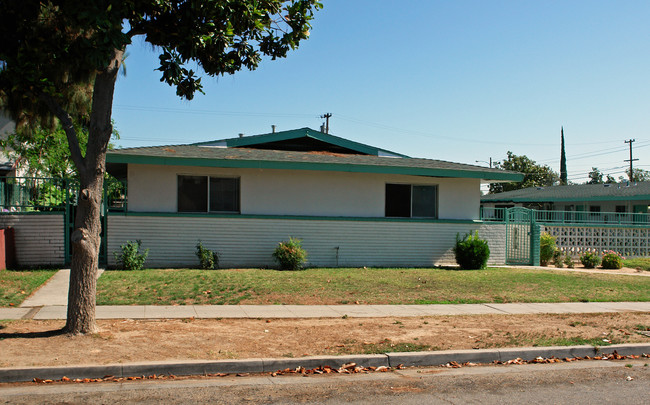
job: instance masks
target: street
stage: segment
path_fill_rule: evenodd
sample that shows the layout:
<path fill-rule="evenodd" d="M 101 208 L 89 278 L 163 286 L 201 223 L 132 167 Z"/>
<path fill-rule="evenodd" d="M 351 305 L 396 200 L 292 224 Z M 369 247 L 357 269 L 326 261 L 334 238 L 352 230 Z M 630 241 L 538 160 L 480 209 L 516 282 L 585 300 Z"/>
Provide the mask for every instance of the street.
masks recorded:
<path fill-rule="evenodd" d="M 230 376 L 218 378 L 112 383 L 34 385 L 0 385 L 0 403 L 23 404 L 121 404 L 128 403 L 163 404 L 200 403 L 262 403 L 266 404 L 313 403 L 333 404 L 356 403 L 387 403 L 414 404 L 429 403 L 462 404 L 470 403 L 493 404 L 529 403 L 534 404 L 597 404 L 601 403 L 636 404 L 646 403 L 650 395 L 650 367 L 647 359 L 619 361 L 582 361 L 571 363 L 467 367 L 458 369 L 434 368 L 413 368 L 384 373 L 345 375 L 327 375 L 304 377 L 294 375 L 273 377 L 262 375 L 240 377 Z"/>

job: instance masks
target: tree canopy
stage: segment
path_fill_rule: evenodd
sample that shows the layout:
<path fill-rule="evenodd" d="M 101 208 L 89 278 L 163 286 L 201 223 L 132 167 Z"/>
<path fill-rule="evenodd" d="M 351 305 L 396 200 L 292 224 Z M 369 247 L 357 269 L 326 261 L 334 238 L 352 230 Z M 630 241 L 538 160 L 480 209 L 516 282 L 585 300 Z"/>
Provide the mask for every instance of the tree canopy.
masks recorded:
<path fill-rule="evenodd" d="M 593 184 L 612 183 L 616 183 L 616 181 L 611 175 L 607 174 L 604 180 L 603 178 L 604 174 L 596 167 L 592 167 L 592 170 L 588 173 L 589 179 L 586 184 Z"/>
<path fill-rule="evenodd" d="M 10 157 L 16 161 L 16 165 L 20 168 L 24 168 L 29 176 L 42 177 L 77 177 L 77 170 L 71 159 L 65 132 L 59 123 L 53 130 L 39 127 L 27 129 L 23 128 L 9 135 L 6 140 L 0 140 L 0 148 Z M 83 128 L 76 129 L 82 151 L 86 147 L 88 139 L 88 130 Z M 113 124 L 113 140 L 119 139 L 119 133 Z M 114 144 L 108 144 L 109 149 L 115 148 Z"/>
<path fill-rule="evenodd" d="M 644 170 L 645 169 L 634 168 L 632 174 L 631 181 L 635 182 L 650 181 L 650 171 Z M 630 180 L 630 171 L 628 168 L 626 171 L 626 177 L 620 176 L 619 179 L 620 182 L 625 182 Z"/>
<path fill-rule="evenodd" d="M 524 179 L 518 183 L 491 183 L 489 187 L 489 193 L 495 193 L 509 191 L 531 187 L 547 186 L 551 186 L 559 181 L 559 175 L 546 165 L 539 165 L 533 160 L 524 155 L 516 155 L 509 150 L 507 153 L 507 159 L 499 162 L 495 162 L 494 167 L 506 170 L 519 172 L 524 174 Z"/>
<path fill-rule="evenodd" d="M 316 10 L 322 7 L 318 0 L 100 0 L 92 1 L 52 0 L 3 0 L 0 9 L 0 106 L 11 114 L 19 129 L 35 133 L 34 128 L 54 129 L 59 122 L 65 133 L 72 159 L 79 175 L 80 191 L 73 232 L 70 236 L 73 249 L 66 330 L 74 334 L 95 331 L 95 301 L 97 262 L 100 243 L 100 213 L 106 153 L 113 129 L 111 122 L 113 96 L 118 72 L 124 58 L 125 49 L 135 37 L 140 37 L 158 52 L 160 80 L 175 88 L 178 96 L 190 100 L 202 89 L 200 74 L 188 67 L 196 65 L 209 76 L 231 74 L 243 69 L 255 69 L 265 56 L 271 59 L 283 57 L 309 36 L 310 23 Z M 85 148 L 80 140 L 80 130 L 87 130 L 88 138 Z"/>

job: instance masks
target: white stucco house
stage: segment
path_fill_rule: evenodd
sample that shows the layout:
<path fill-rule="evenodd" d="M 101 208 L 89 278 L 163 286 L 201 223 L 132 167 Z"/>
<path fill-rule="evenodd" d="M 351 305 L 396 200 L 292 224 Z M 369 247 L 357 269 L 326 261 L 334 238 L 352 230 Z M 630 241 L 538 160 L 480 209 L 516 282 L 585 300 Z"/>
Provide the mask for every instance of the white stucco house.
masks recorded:
<path fill-rule="evenodd" d="M 520 181 L 523 176 L 518 173 L 438 160 L 414 158 L 306 128 L 295 130 L 192 144 L 121 149 L 108 151 L 107 170 L 115 176 L 127 181 L 127 210 L 123 213 L 110 213 L 108 220 L 108 248 L 110 265 L 113 252 L 126 240 L 142 240 L 143 246 L 150 249 L 148 267 L 192 265 L 196 260 L 194 247 L 199 239 L 207 247 L 219 252 L 221 266 L 272 266 L 271 254 L 277 243 L 291 236 L 300 238 L 309 254 L 308 261 L 310 266 L 428 266 L 450 261 L 451 249 L 457 233 L 463 234 L 474 230 L 489 232 L 479 219 L 481 182 Z"/>

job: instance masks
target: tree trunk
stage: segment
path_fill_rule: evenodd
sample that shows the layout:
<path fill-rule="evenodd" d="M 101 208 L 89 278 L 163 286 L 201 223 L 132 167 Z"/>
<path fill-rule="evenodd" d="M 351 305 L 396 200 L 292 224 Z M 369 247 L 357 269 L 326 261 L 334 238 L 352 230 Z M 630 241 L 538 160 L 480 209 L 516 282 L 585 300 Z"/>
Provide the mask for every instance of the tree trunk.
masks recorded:
<path fill-rule="evenodd" d="M 88 142 L 84 158 L 72 156 L 80 177 L 80 191 L 75 219 L 75 228 L 71 235 L 72 253 L 69 294 L 68 299 L 66 332 L 70 334 L 92 333 L 96 331 L 95 313 L 96 305 L 96 286 L 101 226 L 101 207 L 107 147 L 112 133 L 111 115 L 115 82 L 123 54 L 123 50 L 116 50 L 107 68 L 97 73 L 94 85 Z"/>

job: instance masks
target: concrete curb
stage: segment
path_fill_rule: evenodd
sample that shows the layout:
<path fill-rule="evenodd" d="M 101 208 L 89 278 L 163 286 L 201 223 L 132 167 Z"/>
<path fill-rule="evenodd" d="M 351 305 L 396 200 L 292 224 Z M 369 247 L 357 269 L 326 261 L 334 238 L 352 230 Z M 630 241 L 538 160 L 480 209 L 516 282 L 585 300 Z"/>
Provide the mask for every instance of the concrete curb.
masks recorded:
<path fill-rule="evenodd" d="M 621 355 L 635 355 L 650 354 L 650 343 L 616 345 L 597 347 L 587 345 L 581 346 L 536 347 L 424 352 L 391 353 L 371 355 L 319 356 L 296 358 L 259 358 L 235 360 L 164 362 L 75 366 L 8 368 L 0 368 L 0 382 L 20 382 L 31 381 L 35 378 L 57 380 L 65 376 L 71 379 L 82 378 L 101 378 L 108 376 L 121 377 L 159 375 L 201 375 L 223 373 L 233 374 L 242 373 L 268 373 L 289 368 L 303 367 L 309 369 L 325 366 L 337 368 L 344 364 L 352 362 L 364 367 L 424 366 L 438 366 L 454 361 L 460 363 L 470 362 L 475 363 L 491 363 L 495 361 L 506 361 L 518 358 L 525 360 L 532 360 L 538 357 L 548 358 L 583 357 L 616 352 Z"/>

